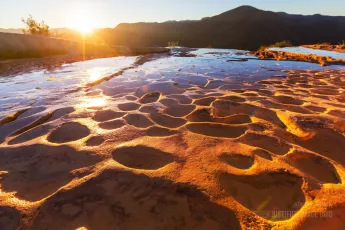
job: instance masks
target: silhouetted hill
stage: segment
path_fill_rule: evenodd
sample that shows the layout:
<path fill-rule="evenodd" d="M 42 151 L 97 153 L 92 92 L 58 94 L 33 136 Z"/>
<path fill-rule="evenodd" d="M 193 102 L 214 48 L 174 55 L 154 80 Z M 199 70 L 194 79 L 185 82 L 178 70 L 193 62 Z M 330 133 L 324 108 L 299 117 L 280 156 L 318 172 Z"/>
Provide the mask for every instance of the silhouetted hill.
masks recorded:
<path fill-rule="evenodd" d="M 168 42 L 178 41 L 181 46 L 196 47 L 204 47 L 211 46 L 217 48 L 232 48 L 254 50 L 263 45 L 271 44 L 278 41 L 285 40 L 290 40 L 294 45 L 298 45 L 325 42 L 338 43 L 345 39 L 345 17 L 337 17 L 318 15 L 305 16 L 301 15 L 295 15 L 279 12 L 273 12 L 260 10 L 250 6 L 242 6 L 213 17 L 204 18 L 196 21 L 170 21 L 162 23 L 127 23 L 119 24 L 115 29 L 105 29 L 99 32 L 101 37 L 109 43 L 116 45 L 141 46 L 167 46 Z"/>

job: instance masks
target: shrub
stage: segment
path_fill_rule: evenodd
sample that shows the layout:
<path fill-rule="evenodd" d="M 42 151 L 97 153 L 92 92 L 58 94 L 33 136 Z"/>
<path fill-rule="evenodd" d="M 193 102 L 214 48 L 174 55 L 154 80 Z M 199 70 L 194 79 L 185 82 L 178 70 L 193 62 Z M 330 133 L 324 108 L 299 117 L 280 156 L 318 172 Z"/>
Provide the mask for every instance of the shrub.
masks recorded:
<path fill-rule="evenodd" d="M 293 46 L 291 42 L 289 41 L 279 41 L 281 42 L 277 42 L 269 46 L 272 47 L 282 48 L 287 47 L 291 47 Z"/>
<path fill-rule="evenodd" d="M 39 35 L 46 36 L 50 36 L 49 27 L 50 26 L 46 25 L 44 21 L 41 21 L 40 23 L 33 19 L 33 18 L 30 14 L 29 17 L 26 19 L 22 18 L 22 22 L 27 25 L 26 26 L 26 28 L 22 31 L 26 34 Z"/>
<path fill-rule="evenodd" d="M 345 49 L 345 41 L 342 41 L 342 43 L 339 43 L 337 47 L 339 49 Z"/>
<path fill-rule="evenodd" d="M 259 52 L 263 51 L 270 48 L 277 48 L 292 47 L 293 45 L 290 41 L 286 41 L 286 40 L 284 41 L 276 42 L 276 43 L 269 45 L 264 45 L 259 48 L 258 51 Z"/>

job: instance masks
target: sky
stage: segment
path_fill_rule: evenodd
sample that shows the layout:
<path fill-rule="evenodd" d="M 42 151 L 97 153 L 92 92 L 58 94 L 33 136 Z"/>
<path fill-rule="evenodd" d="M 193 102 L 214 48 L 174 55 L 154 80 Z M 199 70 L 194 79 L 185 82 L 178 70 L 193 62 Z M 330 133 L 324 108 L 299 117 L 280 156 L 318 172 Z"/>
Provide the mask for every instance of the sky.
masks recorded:
<path fill-rule="evenodd" d="M 30 13 L 36 20 L 44 20 L 51 28 L 75 27 L 82 22 L 89 24 L 96 28 L 113 27 L 122 22 L 161 22 L 171 20 L 195 20 L 219 14 L 242 5 L 250 5 L 260 9 L 274 11 L 283 11 L 288 13 L 309 15 L 314 14 L 345 16 L 345 0 L 245 0 L 0 0 L 0 28 L 22 28 L 23 24 L 20 18 L 27 17 Z"/>

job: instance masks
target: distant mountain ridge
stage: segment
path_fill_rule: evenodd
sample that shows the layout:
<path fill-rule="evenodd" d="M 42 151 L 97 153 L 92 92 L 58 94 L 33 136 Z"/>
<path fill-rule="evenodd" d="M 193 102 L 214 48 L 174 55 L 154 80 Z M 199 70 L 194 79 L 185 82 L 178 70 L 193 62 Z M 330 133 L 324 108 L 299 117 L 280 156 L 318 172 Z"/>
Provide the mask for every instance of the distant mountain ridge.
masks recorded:
<path fill-rule="evenodd" d="M 50 32 L 54 35 L 57 34 L 68 33 L 75 32 L 75 30 L 68 28 L 50 28 Z M 0 28 L 0 32 L 3 33 L 8 33 L 19 34 L 23 34 L 23 29 L 21 28 Z"/>
<path fill-rule="evenodd" d="M 345 39 L 345 17 L 339 16 L 334 16 L 312 15 L 308 16 L 289 14 L 282 12 L 263 11 L 250 6 L 242 6 L 212 17 L 204 18 L 200 20 L 180 21 L 170 21 L 162 23 L 123 23 L 112 29 L 105 29 L 99 32 L 101 37 L 110 44 L 116 45 L 135 46 L 166 46 L 169 42 L 178 41 L 181 46 L 196 47 L 206 47 L 211 46 L 215 48 L 230 48 L 251 50 L 255 50 L 262 45 L 266 45 L 283 40 L 289 40 L 295 45 L 309 44 L 323 42 L 338 43 Z"/>
<path fill-rule="evenodd" d="M 167 46 L 169 42 L 179 42 L 179 45 L 194 48 L 210 47 L 219 48 L 228 48 L 248 50 L 255 50 L 263 45 L 267 45 L 284 40 L 289 40 L 295 45 L 315 44 L 316 43 L 329 42 L 333 44 L 337 44 L 345 40 L 345 16 L 326 16 L 318 14 L 312 15 L 306 15 L 290 14 L 283 12 L 274 12 L 261 10 L 250 6 L 242 6 L 211 17 L 206 17 L 199 20 L 192 20 L 176 21 L 172 20 L 161 23 L 154 22 L 122 23 L 114 28 L 99 29 L 95 30 L 95 36 L 109 45 L 118 46 L 142 47 Z M 74 30 L 66 28 L 55 28 L 51 30 L 53 36 L 74 40 L 78 39 L 79 34 Z M 0 28 L 0 32 L 13 33 L 22 33 L 21 29 L 4 29 Z"/>
<path fill-rule="evenodd" d="M 19 34 L 23 34 L 23 33 L 22 29 L 8 28 L 9 29 L 5 28 L 7 29 L 3 28 L 0 28 L 0 32 L 5 33 L 10 33 Z"/>

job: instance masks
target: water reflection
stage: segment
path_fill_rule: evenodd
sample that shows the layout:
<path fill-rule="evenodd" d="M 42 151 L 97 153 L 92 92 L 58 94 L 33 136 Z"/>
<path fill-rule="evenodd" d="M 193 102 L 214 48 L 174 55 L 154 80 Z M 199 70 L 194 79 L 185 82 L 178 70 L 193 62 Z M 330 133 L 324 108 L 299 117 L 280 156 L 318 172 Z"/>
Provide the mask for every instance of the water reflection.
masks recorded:
<path fill-rule="evenodd" d="M 342 53 L 334 51 L 320 50 L 302 47 L 286 47 L 284 48 L 270 48 L 270 50 L 277 51 L 291 52 L 295 53 L 304 54 L 312 54 L 320 56 L 328 56 L 335 59 L 345 59 L 345 53 Z"/>
<path fill-rule="evenodd" d="M 82 103 L 80 104 L 79 105 L 80 108 L 96 108 L 105 107 L 108 103 L 106 99 L 107 98 L 102 97 L 98 97 L 96 98 L 87 98 L 83 99 Z"/>
<path fill-rule="evenodd" d="M 95 67 L 97 68 L 88 69 L 87 73 L 88 73 L 90 77 L 89 78 L 88 80 L 91 82 L 93 82 L 101 78 L 103 75 L 106 68 Z"/>
<path fill-rule="evenodd" d="M 16 111 L 30 107 L 50 105 L 71 106 L 84 104 L 84 94 L 81 89 L 86 84 L 98 79 L 112 74 L 134 63 L 136 57 L 117 57 L 111 58 L 96 59 L 83 62 L 78 62 L 64 65 L 59 69 L 50 72 L 42 70 L 22 74 L 12 77 L 0 77 L 0 118 Z M 93 99 L 93 104 L 102 104 L 102 100 Z"/>
<path fill-rule="evenodd" d="M 200 49 L 193 52 L 197 57 L 181 57 L 162 55 L 162 57 L 145 63 L 134 68 L 127 68 L 134 64 L 137 57 L 122 57 L 99 59 L 65 65 L 61 68 L 52 72 L 38 71 L 24 74 L 10 78 L 0 78 L 0 117 L 28 107 L 47 106 L 73 106 L 85 108 L 107 107 L 111 97 L 116 97 L 117 103 L 123 95 L 138 95 L 138 90 L 143 93 L 147 89 L 165 92 L 180 92 L 185 89 L 196 90 L 207 86 L 210 91 L 222 86 L 221 90 L 226 89 L 231 89 L 245 86 L 248 87 L 255 86 L 255 82 L 273 76 L 285 76 L 284 70 L 314 70 L 343 69 L 343 66 L 334 66 L 322 67 L 318 64 L 290 61 L 258 60 L 245 51 L 220 49 Z M 89 83 L 105 77 L 110 76 L 125 68 L 128 69 L 120 75 L 96 85 L 91 89 L 86 88 Z"/>

